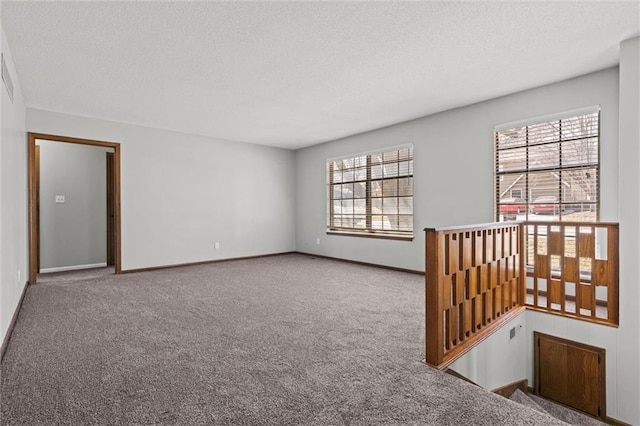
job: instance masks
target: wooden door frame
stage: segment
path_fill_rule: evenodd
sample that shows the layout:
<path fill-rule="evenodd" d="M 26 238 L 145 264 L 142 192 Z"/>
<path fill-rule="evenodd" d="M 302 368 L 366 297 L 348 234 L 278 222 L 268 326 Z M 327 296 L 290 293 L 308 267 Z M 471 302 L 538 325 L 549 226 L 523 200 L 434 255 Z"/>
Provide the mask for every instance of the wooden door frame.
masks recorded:
<path fill-rule="evenodd" d="M 39 219 L 40 213 L 40 150 L 40 146 L 35 145 L 35 161 L 34 165 L 35 181 L 35 204 L 36 202 L 35 211 L 35 217 Z M 36 243 L 36 257 L 37 259 L 36 263 L 37 271 L 41 270 L 40 269 L 40 248 L 41 242 L 39 237 Z M 40 223 L 38 219 L 35 222 L 36 231 L 36 235 L 40 235 Z"/>
<path fill-rule="evenodd" d="M 36 148 L 36 139 L 58 142 L 72 143 L 93 146 L 113 148 L 114 152 L 114 172 L 115 190 L 114 194 L 115 224 L 115 273 L 119 275 L 122 271 L 121 260 L 121 191 L 120 168 L 120 143 L 93 140 L 29 132 L 28 137 L 28 213 L 29 249 L 29 284 L 35 284 L 37 280 L 38 268 L 39 214 L 37 207 Z"/>
<path fill-rule="evenodd" d="M 114 173 L 115 155 L 113 152 L 106 152 L 106 214 L 107 221 L 106 228 L 107 232 L 106 239 L 106 254 L 107 266 L 115 266 L 115 205 L 114 201 L 115 185 L 115 177 Z"/>

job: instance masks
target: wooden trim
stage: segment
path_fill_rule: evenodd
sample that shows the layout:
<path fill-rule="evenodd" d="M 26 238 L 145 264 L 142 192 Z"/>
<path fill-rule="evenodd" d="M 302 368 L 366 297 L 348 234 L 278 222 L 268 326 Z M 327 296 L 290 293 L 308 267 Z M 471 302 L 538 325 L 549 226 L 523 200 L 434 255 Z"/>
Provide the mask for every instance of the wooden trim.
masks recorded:
<path fill-rule="evenodd" d="M 150 267 L 121 270 L 121 274 L 125 274 L 147 272 L 159 270 L 169 269 L 193 266 L 229 262 L 243 260 L 255 259 L 271 257 L 284 255 L 296 253 L 297 252 L 292 251 L 290 252 L 285 252 L 268 254 L 249 256 L 229 258 L 191 262 L 176 264 L 162 265 Z"/>
<path fill-rule="evenodd" d="M 527 288 L 527 293 L 533 293 L 533 303 L 525 302 L 531 309 L 556 314 L 585 321 L 617 327 L 619 320 L 619 278 L 618 274 L 619 262 L 618 244 L 619 224 L 604 222 L 536 222 L 524 222 L 526 239 L 533 237 L 533 247 L 527 247 L 533 252 L 534 258 L 525 260 L 533 262 L 528 267 L 527 277 L 533 281 L 533 288 Z M 599 259 L 596 243 L 606 231 L 606 251 L 604 259 Z M 598 300 L 596 290 L 606 286 L 607 296 L 606 300 Z M 606 306 L 607 315 L 604 319 L 597 316 L 597 307 Z M 566 295 L 566 283 L 572 283 L 575 289 L 575 295 Z M 571 312 L 566 309 L 566 301 L 574 302 L 575 308 Z M 581 264 L 583 259 L 589 261 L 590 266 L 588 271 Z M 540 306 L 539 296 L 546 297 L 546 306 Z M 566 250 L 567 244 L 571 245 L 573 253 L 569 255 Z M 540 290 L 541 282 L 546 282 L 547 290 Z M 541 253 L 539 244 L 541 237 L 544 241 Z M 553 265 L 554 257 L 559 264 Z"/>
<path fill-rule="evenodd" d="M 7 332 L 3 340 L 2 344 L 0 348 L 0 362 L 3 359 L 9 343 L 11 336 L 19 315 L 23 302 L 25 298 L 28 285 L 28 282 L 25 282 L 21 294 L 20 298 L 8 327 Z"/>
<path fill-rule="evenodd" d="M 121 260 L 121 192 L 120 159 L 121 149 L 119 143 L 76 138 L 64 136 L 28 132 L 28 196 L 29 258 L 29 284 L 36 284 L 38 271 L 38 251 L 39 231 L 38 227 L 39 217 L 37 202 L 37 180 L 35 163 L 36 159 L 36 139 L 57 142 L 62 142 L 113 148 L 114 152 L 114 172 L 115 190 L 114 194 L 115 212 L 115 274 L 122 273 Z"/>
<path fill-rule="evenodd" d="M 35 185 L 34 185 L 36 196 L 36 218 L 40 218 L 40 177 L 41 173 L 40 146 L 36 145 L 35 148 L 35 161 L 34 166 L 35 180 Z M 40 255 L 41 251 L 40 230 L 40 222 L 38 219 L 36 222 L 36 235 L 38 236 L 38 240 L 36 245 L 37 269 L 38 273 L 40 270 L 41 257 Z"/>
<path fill-rule="evenodd" d="M 616 324 L 619 324 L 619 243 L 619 223 L 615 226 L 613 226 L 608 229 L 608 237 L 607 246 L 613 248 L 609 250 L 610 258 L 608 260 L 610 265 L 614 265 L 614 267 L 609 268 L 609 278 L 611 282 L 616 283 L 616 285 L 608 287 L 607 303 L 608 315 L 608 319 Z M 600 175 L 598 171 L 598 180 Z"/>
<path fill-rule="evenodd" d="M 526 305 L 526 308 L 533 311 L 540 312 L 563 317 L 582 321 L 601 325 L 615 328 L 619 328 L 619 324 L 614 324 L 602 318 L 594 318 L 582 316 L 578 316 L 574 314 L 565 311 L 565 312 L 549 310 L 544 307 L 538 307 L 530 305 Z"/>
<path fill-rule="evenodd" d="M 91 139 L 79 138 L 63 136 L 47 134 L 39 133 L 35 133 L 29 132 L 28 134 L 34 138 L 32 139 L 40 139 L 44 140 L 88 145 L 115 148 L 120 146 L 120 143 L 114 142 L 93 140 Z"/>
<path fill-rule="evenodd" d="M 581 227 L 589 227 L 593 226 L 602 227 L 618 227 L 620 223 L 616 222 L 587 222 L 565 221 L 542 221 L 528 220 L 523 223 L 526 225 L 551 226 L 565 226 L 572 227 L 576 226 Z"/>
<path fill-rule="evenodd" d="M 477 224 L 465 225 L 461 225 L 441 227 L 429 228 L 424 228 L 424 232 L 434 231 L 432 232 L 455 231 L 468 231 L 470 232 L 478 230 L 495 229 L 502 228 L 508 225 L 519 225 L 524 222 L 518 221 L 510 221 L 508 222 L 493 222 Z"/>
<path fill-rule="evenodd" d="M 519 389 L 526 394 L 529 388 L 528 386 L 528 382 L 527 378 L 522 380 L 518 381 L 499 387 L 491 391 L 506 398 L 510 398 L 514 392 Z"/>
<path fill-rule="evenodd" d="M 115 231 L 115 248 L 114 252 L 115 256 L 114 263 L 115 261 L 115 273 L 118 274 L 122 273 L 122 247 L 121 243 L 122 237 L 121 219 L 122 215 L 121 210 L 121 152 L 120 145 L 118 144 L 114 148 L 114 183 L 115 187 L 114 194 Z"/>
<path fill-rule="evenodd" d="M 308 256 L 350 263 L 358 265 L 378 268 L 390 270 L 398 272 L 411 273 L 411 274 L 424 275 L 424 271 L 415 270 L 396 267 L 384 265 L 365 262 L 347 259 L 340 258 L 321 255 L 303 252 L 296 251 L 295 253 L 303 255 Z"/>
<path fill-rule="evenodd" d="M 534 278 L 535 276 L 534 268 L 529 264 L 525 269 L 527 278 Z M 562 278 L 562 274 L 556 270 L 550 270 L 550 276 L 552 279 L 556 279 L 560 280 Z M 592 281 L 590 277 L 588 279 L 585 275 L 581 275 L 580 281 L 583 283 L 591 283 Z M 529 293 L 533 293 L 533 289 L 529 289 Z M 539 291 L 540 295 L 547 292 Z M 566 297 L 571 297 L 570 295 Z"/>
<path fill-rule="evenodd" d="M 455 227 L 442 230 L 428 227 L 425 231 L 425 263 L 426 267 L 425 286 L 426 313 L 425 324 L 425 358 L 430 365 L 442 369 L 492 334 L 507 321 L 525 309 L 522 304 L 521 253 L 523 228 L 520 223 L 492 223 L 486 226 Z"/>
<path fill-rule="evenodd" d="M 36 164 L 36 147 L 35 140 L 36 138 L 34 134 L 28 133 L 28 199 L 29 204 L 28 208 L 29 244 L 29 283 L 32 285 L 36 283 L 38 268 L 38 251 L 39 231 L 38 226 L 39 222 L 38 211 L 37 188 Z"/>
<path fill-rule="evenodd" d="M 111 266 L 115 265 L 115 210 L 114 195 L 115 189 L 114 180 L 114 153 L 108 152 L 106 154 L 106 238 L 106 262 L 107 266 Z"/>
<path fill-rule="evenodd" d="M 518 305 L 526 305 L 526 268 L 525 266 L 527 257 L 527 253 L 526 244 L 527 238 L 525 232 L 525 226 L 523 222 L 519 226 L 519 247 L 520 255 L 518 259 L 519 265 L 519 270 L 520 282 L 518 286 Z"/>
<path fill-rule="evenodd" d="M 440 289 L 442 286 L 441 278 L 443 274 L 442 255 L 439 248 L 443 246 L 442 235 L 434 230 L 426 230 L 425 241 L 425 306 L 426 310 L 425 317 L 425 346 L 426 362 L 434 366 L 439 366 L 443 361 L 443 352 L 444 344 L 443 327 L 442 300 L 440 293 Z"/>
<path fill-rule="evenodd" d="M 382 239 L 404 241 L 413 241 L 415 235 L 403 235 L 389 234 L 369 232 L 365 231 L 361 232 L 343 231 L 331 230 L 327 230 L 326 233 L 328 235 L 333 235 L 354 237 L 369 238 Z"/>
<path fill-rule="evenodd" d="M 607 307 L 607 301 L 605 300 L 597 299 L 595 302 L 597 306 Z M 573 295 L 565 295 L 565 300 L 575 302 L 577 298 Z M 547 291 L 539 290 L 537 295 L 544 297 L 548 297 L 548 293 Z M 526 294 L 530 294 L 532 295 L 534 294 L 533 289 L 529 288 L 526 288 Z M 581 280 L 581 282 L 592 282 L 589 280 Z M 527 278 L 531 278 L 534 276 L 532 275 L 527 275 Z"/>
<path fill-rule="evenodd" d="M 616 426 L 632 426 L 631 424 L 627 423 L 624 422 L 611 417 L 606 416 L 604 421 L 608 424 Z"/>
<path fill-rule="evenodd" d="M 374 267 L 389 270 L 420 275 L 424 275 L 423 271 L 414 270 L 358 261 L 320 255 L 295 251 L 287 252 L 275 253 L 251 256 L 247 256 L 203 261 L 191 262 L 176 264 L 161 265 L 157 266 L 122 270 L 121 273 L 125 274 L 167 269 L 168 269 L 218 263 L 242 260 L 254 259 L 293 254 L 298 254 L 306 256 L 331 260 L 349 263 L 363 266 Z"/>

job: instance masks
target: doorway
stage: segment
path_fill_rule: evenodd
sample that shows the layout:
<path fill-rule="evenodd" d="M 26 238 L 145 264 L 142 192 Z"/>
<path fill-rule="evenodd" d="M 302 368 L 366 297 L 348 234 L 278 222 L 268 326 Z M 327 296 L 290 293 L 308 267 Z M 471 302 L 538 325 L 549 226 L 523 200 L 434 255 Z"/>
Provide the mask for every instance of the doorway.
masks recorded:
<path fill-rule="evenodd" d="M 39 194 L 40 189 L 39 148 L 36 141 L 41 140 L 49 142 L 59 142 L 107 148 L 106 163 L 106 207 L 107 211 L 106 218 L 106 235 L 107 265 L 113 266 L 116 274 L 121 273 L 121 231 L 120 208 L 120 144 L 118 143 L 92 140 L 36 133 L 28 133 L 28 171 L 29 217 L 29 284 L 36 284 L 40 265 L 40 240 L 41 236 Z"/>

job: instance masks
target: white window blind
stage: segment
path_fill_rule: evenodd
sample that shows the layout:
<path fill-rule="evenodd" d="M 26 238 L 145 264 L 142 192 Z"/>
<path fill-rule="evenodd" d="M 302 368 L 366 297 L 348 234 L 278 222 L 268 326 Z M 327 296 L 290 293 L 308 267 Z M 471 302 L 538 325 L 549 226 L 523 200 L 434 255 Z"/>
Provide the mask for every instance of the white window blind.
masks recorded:
<path fill-rule="evenodd" d="M 413 146 L 404 146 L 378 152 L 356 155 L 345 158 L 327 161 L 327 176 L 328 194 L 327 198 L 328 214 L 328 230 L 342 232 L 384 236 L 413 237 Z"/>
<path fill-rule="evenodd" d="M 596 222 L 599 218 L 599 110 L 570 117 L 509 128 L 501 128 L 495 131 L 495 180 L 496 220 L 554 220 Z"/>

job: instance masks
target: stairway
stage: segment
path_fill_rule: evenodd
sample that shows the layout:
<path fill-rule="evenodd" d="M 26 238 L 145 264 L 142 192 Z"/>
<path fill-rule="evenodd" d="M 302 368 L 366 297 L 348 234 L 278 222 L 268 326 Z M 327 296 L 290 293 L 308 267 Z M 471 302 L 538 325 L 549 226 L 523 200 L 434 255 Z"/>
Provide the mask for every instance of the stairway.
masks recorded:
<path fill-rule="evenodd" d="M 569 408 L 544 398 L 531 394 L 527 394 L 518 389 L 513 393 L 508 399 L 536 410 L 540 412 L 548 414 L 560 420 L 572 425 L 591 426 L 607 425 L 599 420 Z"/>

